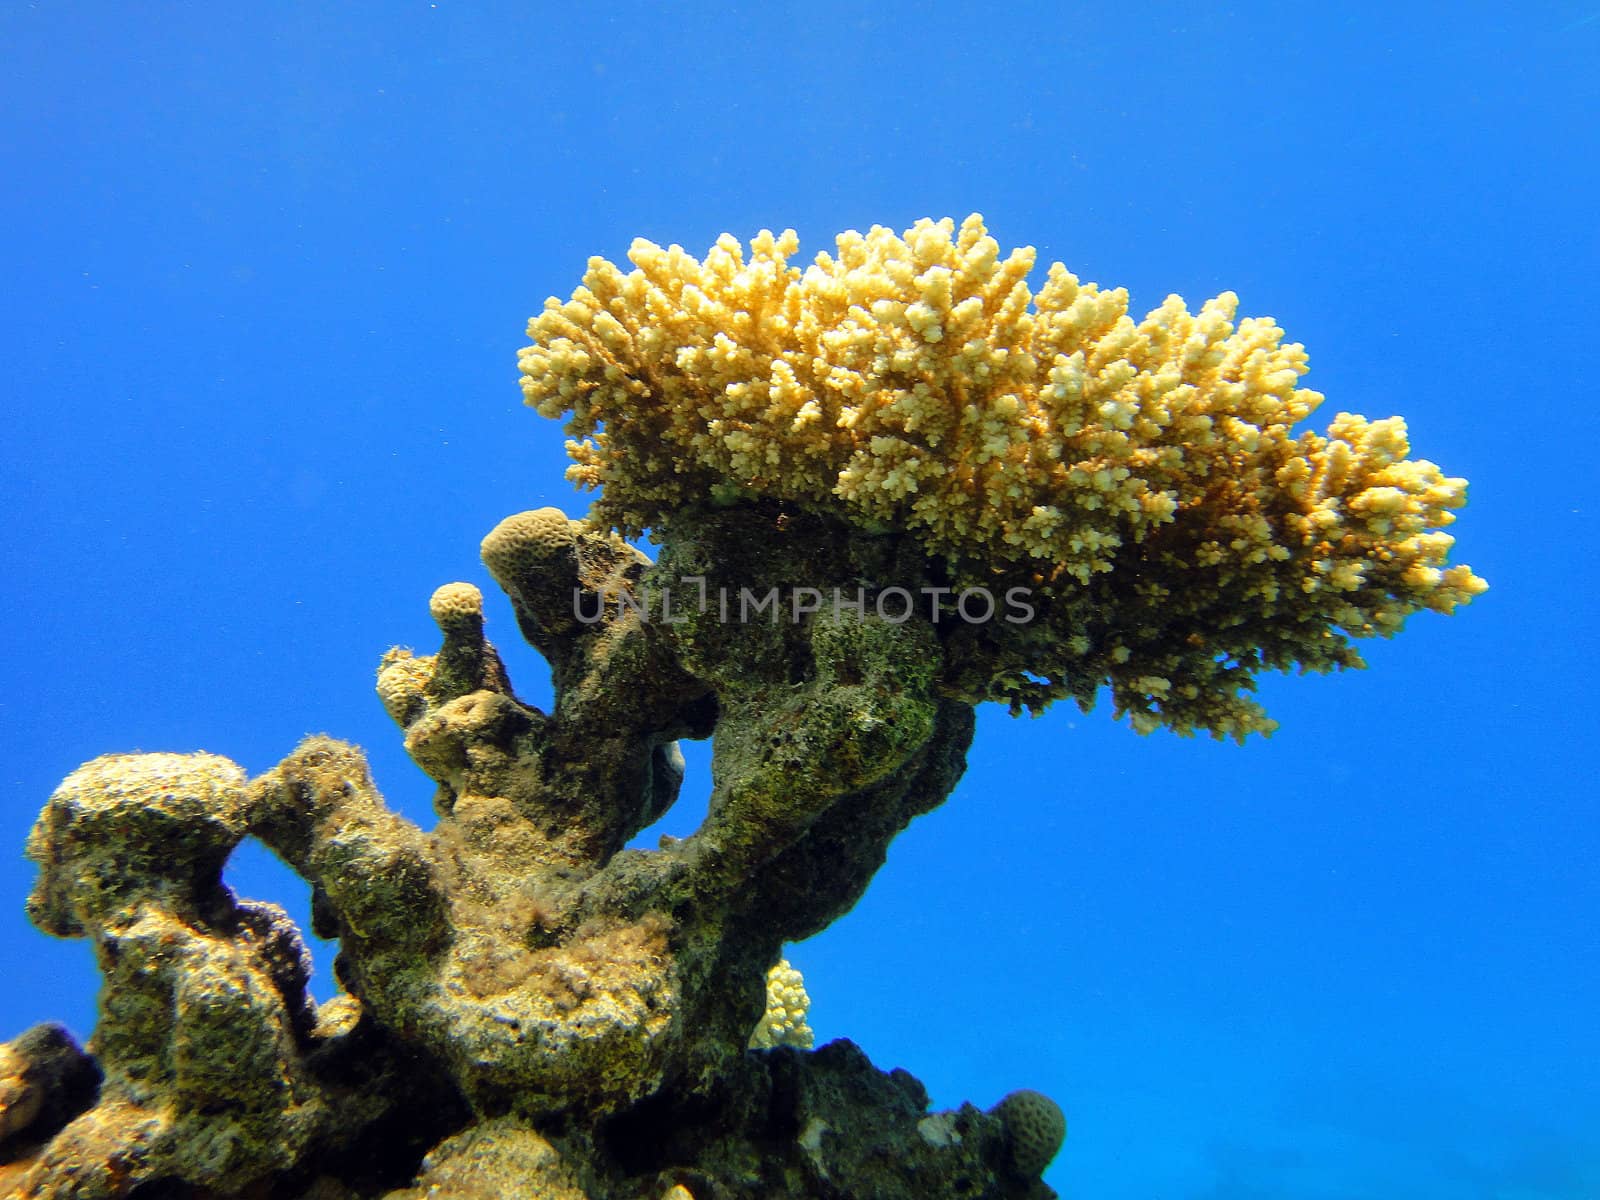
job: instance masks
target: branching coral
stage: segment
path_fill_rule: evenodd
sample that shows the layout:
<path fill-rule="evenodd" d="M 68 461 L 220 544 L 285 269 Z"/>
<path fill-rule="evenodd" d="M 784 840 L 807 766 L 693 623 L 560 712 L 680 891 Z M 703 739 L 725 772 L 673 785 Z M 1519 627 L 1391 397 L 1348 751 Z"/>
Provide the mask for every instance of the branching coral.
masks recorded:
<path fill-rule="evenodd" d="M 905 232 L 845 233 L 806 270 L 790 264 L 798 238 L 762 231 L 745 251 L 725 234 L 701 262 L 679 248 L 634 242 L 631 273 L 592 258 L 582 287 L 532 320 L 521 364 L 526 402 L 588 440 L 570 443 L 573 480 L 601 490 L 593 517 L 635 536 L 709 500 L 772 499 L 835 515 L 860 528 L 903 530 L 949 567 L 955 587 L 1030 588 L 1040 609 L 1031 636 L 992 637 L 947 680 L 956 695 L 1035 709 L 1067 695 L 1087 706 L 1103 683 L 1141 732 L 1160 726 L 1241 736 L 1273 725 L 1246 695 L 1258 670 L 1359 666 L 1348 639 L 1393 633 L 1418 609 L 1448 612 L 1486 587 L 1466 566 L 1446 566 L 1452 511 L 1465 501 L 1465 482 L 1409 454 L 1404 423 L 1340 414 L 1325 434 L 1292 431 L 1323 399 L 1297 386 L 1307 358 L 1269 319 L 1235 319 L 1238 298 L 1226 292 L 1192 314 L 1175 295 L 1136 324 L 1123 291 L 1083 284 L 1057 263 L 1036 295 L 1027 284 L 1035 253 L 1024 247 L 1004 258 L 976 214 L 961 224 L 923 220 Z"/>

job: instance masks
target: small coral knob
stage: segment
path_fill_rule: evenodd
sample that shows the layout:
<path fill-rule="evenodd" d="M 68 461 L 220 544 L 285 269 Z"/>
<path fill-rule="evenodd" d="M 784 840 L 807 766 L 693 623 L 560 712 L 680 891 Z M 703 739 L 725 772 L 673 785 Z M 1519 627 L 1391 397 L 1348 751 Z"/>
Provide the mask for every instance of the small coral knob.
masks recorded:
<path fill-rule="evenodd" d="M 1066 1136 L 1066 1121 L 1060 1107 L 1048 1097 L 1035 1090 L 1023 1089 L 1008 1094 L 990 1110 L 991 1115 L 999 1117 L 1005 1125 L 1011 1150 L 1013 1164 L 1019 1172 L 1029 1176 L 1041 1175 L 1060 1149 Z"/>

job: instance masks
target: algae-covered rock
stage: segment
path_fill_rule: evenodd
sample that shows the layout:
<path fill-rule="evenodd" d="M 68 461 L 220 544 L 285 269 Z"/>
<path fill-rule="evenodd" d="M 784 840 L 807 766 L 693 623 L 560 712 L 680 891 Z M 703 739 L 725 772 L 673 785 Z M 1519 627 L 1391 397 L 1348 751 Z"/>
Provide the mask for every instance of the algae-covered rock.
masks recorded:
<path fill-rule="evenodd" d="M 552 664 L 556 699 L 549 713 L 521 701 L 486 634 L 482 593 L 469 584 L 445 584 L 429 601 L 442 643 L 432 655 L 395 648 L 381 662 L 376 689 L 415 762 L 435 781 L 436 827 L 425 831 L 388 809 L 356 747 L 316 735 L 256 779 L 214 754 L 109 755 L 79 768 L 50 799 L 28 842 L 40 871 L 28 911 L 46 932 L 91 938 L 106 982 L 98 1022 L 76 1075 L 22 1070 L 0 1100 L 0 1132 L 38 1137 L 11 1170 L 17 1196 L 103 1200 L 136 1195 L 314 1198 L 535 1195 L 598 1199 L 821 1195 L 1014 1196 L 1044 1194 L 1007 1167 L 1005 1123 L 972 1110 L 934 1116 L 908 1075 L 881 1076 L 851 1047 L 811 1053 L 798 974 L 768 975 L 783 945 L 820 930 L 855 902 L 905 823 L 942 801 L 959 777 L 973 722 L 970 706 L 940 693 L 943 644 L 934 623 L 815 603 L 822 589 L 924 585 L 928 564 L 889 539 L 769 505 L 731 504 L 681 515 L 654 563 L 618 538 L 548 508 L 507 519 L 483 541 L 484 560 L 511 601 L 520 631 Z M 298 932 L 276 905 L 237 899 L 220 881 L 228 853 L 248 835 L 263 841 L 312 886 L 315 931 L 338 942 L 338 998 L 319 1007 L 307 995 L 309 961 Z M 623 847 L 674 802 L 685 770 L 677 739 L 714 737 L 709 815 L 695 835 L 643 851 Z M 890 1185 L 870 1147 L 897 1142 L 911 1183 Z M 727 596 L 762 598 L 756 620 L 730 618 Z"/>
<path fill-rule="evenodd" d="M 49 1023 L 33 1027 L 11 1042 L 0 1045 L 0 1156 L 6 1145 L 27 1141 L 42 1141 L 54 1135 L 64 1123 L 92 1104 L 101 1080 L 101 1071 L 62 1025 Z"/>

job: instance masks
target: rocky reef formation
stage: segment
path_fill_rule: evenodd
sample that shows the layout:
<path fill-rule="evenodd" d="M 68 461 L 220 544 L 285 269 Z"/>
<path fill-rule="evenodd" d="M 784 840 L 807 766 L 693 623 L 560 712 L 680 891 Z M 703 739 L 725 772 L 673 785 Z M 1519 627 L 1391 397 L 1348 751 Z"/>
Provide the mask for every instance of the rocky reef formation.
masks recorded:
<path fill-rule="evenodd" d="M 1466 567 L 1446 564 L 1466 482 L 1410 457 L 1403 423 L 1340 414 L 1324 434 L 1292 432 L 1322 398 L 1299 387 L 1305 352 L 1224 294 L 1192 313 L 1174 296 L 1136 325 L 1121 293 L 1081 284 L 1057 263 L 1037 294 L 1026 286 L 1031 249 L 1003 258 L 977 217 L 839 237 L 839 254 L 797 269 L 794 233 L 720 240 L 703 261 L 640 241 L 629 274 L 598 258 L 569 301 L 549 300 L 521 357 L 526 401 L 574 433 L 572 479 L 602 492 L 585 521 L 548 507 L 507 518 L 482 542 L 482 560 L 555 679 L 551 713 L 521 701 L 485 631 L 482 593 L 459 582 L 432 595 L 438 652 L 389 651 L 376 686 L 413 759 L 437 783 L 435 828 L 422 830 L 386 808 L 356 747 L 315 736 L 258 779 L 214 754 L 108 755 L 76 770 L 51 798 L 27 846 L 40 871 L 29 912 L 48 933 L 91 938 L 106 983 L 88 1057 L 57 1028 L 34 1029 L 0 1052 L 0 1184 L 25 1200 L 543 1196 L 558 1200 L 1038 1199 L 1054 1195 L 1040 1178 L 1066 1131 L 1060 1109 L 1036 1091 L 1016 1091 L 991 1109 L 934 1113 L 913 1077 L 879 1071 L 844 1041 L 810 1051 L 800 983 L 781 965 L 782 946 L 820 931 L 859 899 L 900 829 L 947 798 L 962 771 L 978 702 L 1037 712 L 1063 698 L 1088 709 L 1103 690 L 1134 728 L 1246 738 L 1274 727 L 1251 694 L 1261 671 L 1359 668 L 1353 639 L 1394 635 L 1414 612 L 1451 612 L 1487 587 Z M 221 883 L 222 864 L 243 837 L 260 839 L 312 885 L 315 931 L 339 942 L 337 999 L 312 1003 L 301 936 L 277 906 L 237 899 Z M 714 738 L 709 813 L 692 837 L 628 848 L 678 797 L 682 739 Z M 648 530 L 662 548 L 653 562 L 619 536 Z"/>
<path fill-rule="evenodd" d="M 441 587 L 430 602 L 443 642 L 435 655 L 390 650 L 376 687 L 414 759 L 436 783 L 437 826 L 426 833 L 386 808 L 354 746 L 315 736 L 258 779 L 211 754 L 110 755 L 84 765 L 51 798 L 27 846 L 40 871 L 29 913 L 48 933 L 91 938 L 106 982 L 90 1060 L 48 1031 L 26 1034 L 9 1052 L 19 1061 L 71 1058 L 38 1086 L 0 1094 L 9 1186 L 18 1197 L 231 1196 L 377 1197 L 545 1195 L 609 1200 L 808 1196 L 1047 1197 L 1034 1122 L 971 1108 L 930 1114 L 923 1089 L 905 1072 L 880 1073 L 848 1042 L 802 1052 L 803 994 L 794 975 L 773 969 L 785 944 L 819 931 L 859 898 L 898 831 L 946 798 L 960 774 L 973 725 L 972 705 L 944 694 L 941 627 L 927 616 L 898 622 L 815 598 L 873 586 L 925 587 L 933 565 L 904 542 L 769 504 L 685 513 L 655 564 L 618 538 L 548 508 L 508 518 L 483 541 L 483 562 L 511 600 L 521 632 L 552 664 L 556 701 L 548 714 L 519 700 L 484 629 L 481 593 L 466 583 Z M 318 1007 L 307 996 L 308 959 L 298 933 L 277 906 L 236 899 L 220 881 L 227 855 L 247 835 L 265 842 L 312 885 L 315 930 L 338 941 L 339 997 Z M 675 801 L 684 770 L 676 739 L 716 735 L 710 813 L 695 835 L 646 851 L 623 847 Z"/>

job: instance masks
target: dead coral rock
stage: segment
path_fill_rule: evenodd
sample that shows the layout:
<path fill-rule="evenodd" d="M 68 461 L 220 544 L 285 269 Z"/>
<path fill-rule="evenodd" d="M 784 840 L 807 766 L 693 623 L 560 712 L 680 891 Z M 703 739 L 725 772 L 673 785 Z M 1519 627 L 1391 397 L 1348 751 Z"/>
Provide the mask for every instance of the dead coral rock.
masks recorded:
<path fill-rule="evenodd" d="M 579 1186 L 576 1176 L 552 1144 L 536 1132 L 506 1119 L 485 1122 L 444 1141 L 428 1155 L 414 1187 L 389 1193 L 383 1200 L 504 1200 L 509 1197 L 536 1197 L 540 1200 L 590 1200 L 590 1195 Z"/>
<path fill-rule="evenodd" d="M 98 1103 L 68 1123 L 24 1176 L 21 1195 L 117 1196 L 138 1183 L 171 1175 L 202 1185 L 236 1188 L 293 1164 L 324 1128 L 330 1114 L 302 1061 L 300 1042 L 310 1033 L 315 1014 L 304 992 L 310 964 L 298 932 L 277 905 L 237 903 L 219 878 L 224 859 L 245 832 L 250 802 L 242 769 L 212 754 L 104 756 L 75 771 L 52 797 L 29 838 L 28 853 L 42 869 L 29 904 L 30 915 L 50 933 L 90 935 L 105 983 L 92 1049 L 105 1073 Z"/>
<path fill-rule="evenodd" d="M 444 642 L 436 655 L 390 652 L 378 688 L 414 759 L 436 782 L 437 827 L 429 834 L 385 806 L 359 749 L 316 735 L 255 781 L 215 755 L 112 756 L 74 773 L 47 806 L 28 848 L 42 869 L 31 910 L 47 930 L 92 936 L 107 988 L 92 1046 L 107 1073 L 97 1104 L 64 1127 L 25 1172 L 21 1196 L 116 1200 L 151 1187 L 241 1198 L 346 1190 L 370 1199 L 409 1181 L 429 1194 L 656 1200 L 677 1188 L 699 1199 L 869 1194 L 959 1198 L 1029 1196 L 1003 1167 L 1003 1124 L 974 1110 L 931 1118 L 915 1081 L 875 1072 L 852 1047 L 785 1059 L 746 1051 L 763 1008 L 763 977 L 785 943 L 818 931 L 859 897 L 898 831 L 951 793 L 973 731 L 972 706 L 937 692 L 941 644 L 932 623 L 811 609 L 752 624 L 727 624 L 708 606 L 666 626 L 629 605 L 611 605 L 592 621 L 568 617 L 574 589 L 665 591 L 691 581 L 769 593 L 871 578 L 918 585 L 922 568 L 888 540 L 772 506 L 739 506 L 676 521 L 659 562 L 549 510 L 511 521 L 488 540 L 484 553 L 530 640 L 552 660 L 556 699 L 550 714 L 520 702 L 483 627 L 481 596 L 467 584 L 442 587 L 430 604 Z M 318 1009 L 307 1000 L 305 949 L 279 909 L 236 900 L 219 879 L 225 856 L 246 833 L 260 839 L 312 885 L 315 930 L 341 942 L 334 973 L 349 999 Z M 624 846 L 675 799 L 684 768 L 675 740 L 716 734 L 708 818 L 694 835 L 649 852 Z M 870 1139 L 896 1145 L 915 1190 L 890 1189 Z"/>
<path fill-rule="evenodd" d="M 1054 1200 L 1052 1188 L 1002 1168 L 1009 1148 L 1004 1122 L 971 1106 L 929 1114 L 926 1090 L 904 1070 L 878 1071 L 855 1044 L 840 1039 L 810 1053 L 786 1047 L 750 1054 L 717 1092 L 692 1105 L 658 1097 L 602 1125 L 598 1157 L 614 1174 L 596 1197 L 654 1200 L 680 1186 L 698 1200 L 814 1200 L 846 1196 L 871 1197 L 875 1200 Z"/>
<path fill-rule="evenodd" d="M 42 929 L 57 936 L 77 936 L 95 930 L 144 901 L 154 901 L 171 910 L 192 914 L 197 903 L 215 898 L 224 861 L 244 835 L 246 799 L 244 770 L 223 757 L 201 753 L 105 755 L 74 771 L 52 795 L 28 839 L 26 854 L 41 870 L 27 905 L 30 917 Z"/>
<path fill-rule="evenodd" d="M 101 1080 L 100 1069 L 62 1025 L 51 1023 L 36 1025 L 9 1043 L 0 1046 L 0 1157 L 4 1156 L 5 1145 L 14 1140 L 42 1140 L 53 1135 L 65 1122 L 92 1104 Z"/>
<path fill-rule="evenodd" d="M 995 1174 L 994 1165 L 1006 1135 L 1000 1123 L 970 1105 L 929 1117 L 927 1093 L 920 1082 L 903 1070 L 879 1072 L 854 1044 L 840 1039 L 803 1058 L 775 1051 L 771 1067 L 774 1108 L 794 1135 L 786 1154 L 798 1178 L 797 1196 L 826 1196 L 839 1189 L 881 1200 L 966 1200 L 1055 1196 L 1051 1190 Z"/>
<path fill-rule="evenodd" d="M 532 1117 L 577 1105 L 603 1110 L 623 1107 L 662 1086 L 673 1041 L 677 985 L 667 946 L 668 923 L 657 914 L 633 923 L 595 921 L 582 926 L 567 943 L 518 954 L 491 930 L 460 927 L 450 954 L 440 967 L 442 985 L 432 1006 L 448 1021 L 449 1039 L 438 1048 L 461 1089 L 480 1112 L 512 1111 Z"/>

